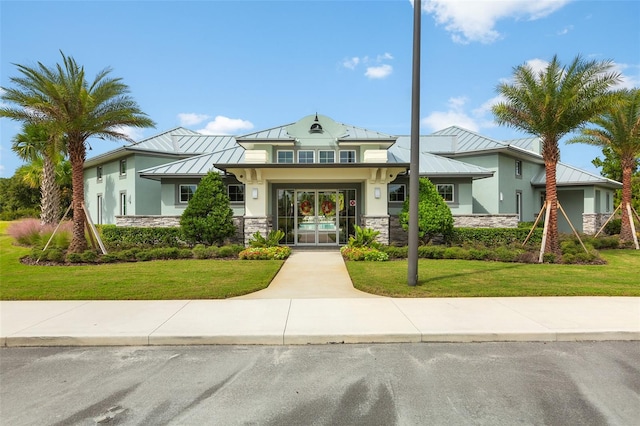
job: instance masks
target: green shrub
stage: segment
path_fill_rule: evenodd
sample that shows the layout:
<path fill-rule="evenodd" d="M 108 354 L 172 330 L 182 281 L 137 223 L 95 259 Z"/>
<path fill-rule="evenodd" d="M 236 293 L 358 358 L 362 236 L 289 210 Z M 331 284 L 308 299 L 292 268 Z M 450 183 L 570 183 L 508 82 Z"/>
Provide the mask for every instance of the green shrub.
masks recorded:
<path fill-rule="evenodd" d="M 446 259 L 467 259 L 468 257 L 468 251 L 461 247 L 453 246 L 451 247 L 446 247 L 443 253 L 443 258 Z"/>
<path fill-rule="evenodd" d="M 543 256 L 543 263 L 556 263 L 556 255 L 553 253 L 544 253 Z"/>
<path fill-rule="evenodd" d="M 82 263 L 82 258 L 80 253 L 67 253 L 66 257 L 66 261 L 70 263 Z"/>
<path fill-rule="evenodd" d="M 492 255 L 492 251 L 486 248 L 477 248 L 473 247 L 468 249 L 468 256 L 470 260 L 484 260 L 491 259 Z"/>
<path fill-rule="evenodd" d="M 385 261 L 389 259 L 389 256 L 384 252 L 372 247 L 355 247 L 343 246 L 340 251 L 344 259 L 352 261 Z"/>
<path fill-rule="evenodd" d="M 202 243 L 207 245 L 220 244 L 235 234 L 235 226 L 233 222 L 233 213 L 230 207 L 230 202 L 225 187 L 219 174 L 212 171 L 202 178 L 195 193 L 188 204 L 180 219 L 180 225 L 186 241 L 192 244 Z"/>
<path fill-rule="evenodd" d="M 408 257 L 408 247 L 406 246 L 399 247 L 395 246 L 382 246 L 378 249 L 386 253 L 390 259 L 404 259 Z"/>
<path fill-rule="evenodd" d="M 120 261 L 119 260 L 118 256 L 114 254 L 109 253 L 104 255 L 103 254 L 100 258 L 100 261 L 103 263 L 116 263 L 114 262 Z"/>
<path fill-rule="evenodd" d="M 287 258 L 291 253 L 290 247 L 286 246 L 272 246 L 270 247 L 250 247 L 243 250 L 238 254 L 239 259 L 248 260 L 283 260 Z"/>
<path fill-rule="evenodd" d="M 621 219 L 617 218 L 618 219 L 613 219 L 608 222 L 605 226 L 604 228 L 604 232 L 609 235 L 619 235 L 621 231 L 622 221 Z"/>
<path fill-rule="evenodd" d="M 437 235 L 442 235 L 446 242 L 450 237 L 454 223 L 452 214 L 450 209 L 437 190 L 436 186 L 427 178 L 419 178 L 418 224 L 418 235 L 424 245 L 428 243 Z M 403 205 L 403 208 L 399 215 L 400 223 L 405 231 L 409 228 L 409 201 L 408 196 Z"/>
<path fill-rule="evenodd" d="M 588 237 L 584 239 L 585 243 L 591 244 L 594 248 L 598 250 L 605 249 L 615 249 L 620 246 L 619 237 L 620 236 L 614 235 L 613 236 L 601 237 L 596 238 L 592 237 Z"/>
<path fill-rule="evenodd" d="M 192 250 L 185 248 L 180 248 L 182 249 L 178 249 L 178 258 L 181 259 L 191 259 L 194 257 L 193 254 Z"/>
<path fill-rule="evenodd" d="M 349 236 L 348 247 L 368 247 L 379 248 L 380 244 L 378 243 L 376 239 L 380 232 L 376 230 L 369 228 L 364 228 L 357 225 L 354 225 L 355 234 Z"/>
<path fill-rule="evenodd" d="M 221 258 L 228 258 L 237 257 L 242 250 L 246 249 L 241 245 L 226 245 L 219 247 L 217 250 L 217 256 Z"/>
<path fill-rule="evenodd" d="M 91 250 L 87 250 L 82 253 L 81 254 L 81 258 L 82 262 L 89 263 L 94 263 L 98 260 L 98 256 L 96 252 Z"/>
<path fill-rule="evenodd" d="M 53 262 L 64 262 L 65 258 L 65 254 L 62 250 L 55 248 L 51 248 L 53 249 L 49 249 L 45 252 L 46 260 Z M 41 257 L 44 259 L 45 257 Z"/>
<path fill-rule="evenodd" d="M 492 247 L 507 246 L 513 243 L 521 243 L 525 241 L 530 231 L 529 229 L 519 228 L 454 228 L 451 235 L 451 243 L 458 245 L 465 245 L 469 244 L 474 245 L 480 244 L 486 247 Z M 542 229 L 536 228 L 527 242 L 534 244 L 539 244 L 542 240 Z"/>
<path fill-rule="evenodd" d="M 149 261 L 154 259 L 153 254 L 151 250 L 139 250 L 135 255 L 135 260 L 140 261 Z"/>
<path fill-rule="evenodd" d="M 278 229 L 279 230 L 272 230 L 268 233 L 266 238 L 259 232 L 257 231 L 254 233 L 248 243 L 250 247 L 260 248 L 261 247 L 271 247 L 278 246 L 280 242 L 285 235 L 283 231 Z"/>
<path fill-rule="evenodd" d="M 214 246 L 206 246 L 202 244 L 197 244 L 193 249 L 193 256 L 197 259 L 209 259 L 213 258 L 218 257 L 218 247 Z"/>
<path fill-rule="evenodd" d="M 437 259 L 441 259 L 443 258 L 446 247 L 442 246 L 424 245 L 418 247 L 418 258 Z"/>
<path fill-rule="evenodd" d="M 185 245 L 181 229 L 176 227 L 149 227 L 117 227 L 114 225 L 100 225 L 100 231 L 103 242 L 108 250 L 122 250 L 135 247 L 139 248 L 164 247 L 184 247 Z"/>

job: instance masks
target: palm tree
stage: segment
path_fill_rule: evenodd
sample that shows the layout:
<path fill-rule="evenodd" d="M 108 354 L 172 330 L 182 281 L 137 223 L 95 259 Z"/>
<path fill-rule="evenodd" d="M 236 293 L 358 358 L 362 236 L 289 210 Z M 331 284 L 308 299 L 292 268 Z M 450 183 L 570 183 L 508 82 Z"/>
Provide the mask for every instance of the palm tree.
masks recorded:
<path fill-rule="evenodd" d="M 60 138 L 50 134 L 41 124 L 25 123 L 23 127 L 23 132 L 15 136 L 12 141 L 12 150 L 22 159 L 29 162 L 33 166 L 25 176 L 25 183 L 41 188 L 41 223 L 46 224 L 55 224 L 60 216 L 60 188 L 56 181 L 56 166 L 62 160 Z"/>
<path fill-rule="evenodd" d="M 597 114 L 601 113 L 610 101 L 610 87 L 621 79 L 619 73 L 611 71 L 612 61 L 586 61 L 579 55 L 567 66 L 562 66 L 555 55 L 552 60 L 543 70 L 538 72 L 526 63 L 514 68 L 513 83 L 505 82 L 498 85 L 496 90 L 506 99 L 492 107 L 497 123 L 520 129 L 542 138 L 542 154 L 545 165 L 546 179 L 546 205 L 548 216 L 544 232 L 546 242 L 542 251 L 560 256 L 558 239 L 556 171 L 556 165 L 560 158 L 559 142 L 562 137 L 582 126 Z"/>
<path fill-rule="evenodd" d="M 84 232 L 85 217 L 82 205 L 84 198 L 83 167 L 86 155 L 86 140 L 91 137 L 98 137 L 114 140 L 121 139 L 132 142 L 133 140 L 123 131 L 124 127 L 153 127 L 154 123 L 128 94 L 129 90 L 120 78 L 113 78 L 109 76 L 111 69 L 107 68 L 100 72 L 90 84 L 86 81 L 84 67 L 79 66 L 72 57 L 67 57 L 61 52 L 63 62 L 53 67 L 48 67 L 39 62 L 35 67 L 15 64 L 21 76 L 9 78 L 16 88 L 3 88 L 2 99 L 16 107 L 0 107 L 0 116 L 27 123 L 42 123 L 50 132 L 63 134 L 72 169 L 73 207 L 73 237 L 69 248 L 70 252 L 82 252 L 88 247 Z"/>
<path fill-rule="evenodd" d="M 622 171 L 622 208 L 623 206 L 620 240 L 624 242 L 635 241 L 631 225 L 631 219 L 629 214 L 632 200 L 632 174 L 637 167 L 640 156 L 640 88 L 628 90 L 621 90 L 616 93 L 618 101 L 611 105 L 607 110 L 590 120 L 597 128 L 583 128 L 580 135 L 571 139 L 567 143 L 583 143 L 608 148 L 621 165 Z"/>

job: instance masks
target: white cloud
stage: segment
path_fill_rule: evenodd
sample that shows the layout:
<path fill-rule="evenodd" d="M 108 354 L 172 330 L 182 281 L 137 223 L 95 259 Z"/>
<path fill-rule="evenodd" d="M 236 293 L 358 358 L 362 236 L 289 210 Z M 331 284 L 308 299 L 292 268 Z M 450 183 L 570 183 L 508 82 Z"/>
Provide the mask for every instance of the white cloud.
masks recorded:
<path fill-rule="evenodd" d="M 630 89 L 640 87 L 640 65 L 631 66 L 627 64 L 613 63 L 613 71 L 621 73 L 621 81 L 616 87 L 616 89 Z M 624 73 L 630 71 L 632 74 L 635 70 L 635 75 L 629 74 Z"/>
<path fill-rule="evenodd" d="M 341 63 L 344 67 L 349 69 L 354 70 L 360 62 L 360 58 L 358 57 L 353 57 L 351 58 L 346 59 Z"/>
<path fill-rule="evenodd" d="M 393 67 L 385 62 L 395 59 L 391 53 L 386 52 L 376 56 L 375 60 L 370 58 L 369 56 L 347 58 L 342 61 L 342 66 L 349 69 L 354 70 L 361 64 L 366 66 L 365 76 L 371 79 L 382 79 L 388 77 L 393 71 Z"/>
<path fill-rule="evenodd" d="M 444 26 L 446 30 L 452 33 L 452 38 L 455 42 L 466 44 L 471 42 L 492 43 L 501 37 L 500 33 L 494 28 L 497 22 L 504 19 L 524 19 L 534 20 L 542 18 L 554 12 L 566 4 L 571 0 L 503 0 L 499 1 L 491 0 L 463 1 L 455 0 L 427 0 L 424 5 L 423 9 L 434 16 L 436 23 Z"/>
<path fill-rule="evenodd" d="M 194 125 L 199 124 L 210 118 L 210 116 L 205 114 L 189 113 L 179 113 L 178 116 L 181 126 L 190 126 Z"/>
<path fill-rule="evenodd" d="M 573 25 L 569 25 L 558 32 L 557 35 L 565 35 L 569 33 L 569 32 L 573 30 Z"/>
<path fill-rule="evenodd" d="M 384 65 L 368 67 L 364 75 L 371 79 L 382 79 L 388 77 L 393 71 L 393 66 L 386 64 L 382 64 Z"/>
<path fill-rule="evenodd" d="M 207 123 L 203 129 L 198 130 L 199 133 L 211 135 L 229 135 L 238 134 L 238 131 L 244 131 L 252 129 L 254 126 L 250 121 L 239 119 L 235 119 L 222 116 L 216 116 L 214 120 Z"/>
<path fill-rule="evenodd" d="M 436 131 L 455 125 L 475 132 L 479 131 L 481 126 L 478 122 L 478 117 L 472 117 L 464 111 L 464 107 L 469 100 L 465 97 L 449 98 L 448 111 L 437 111 L 433 112 L 421 120 L 421 124 L 427 127 L 431 130 Z"/>

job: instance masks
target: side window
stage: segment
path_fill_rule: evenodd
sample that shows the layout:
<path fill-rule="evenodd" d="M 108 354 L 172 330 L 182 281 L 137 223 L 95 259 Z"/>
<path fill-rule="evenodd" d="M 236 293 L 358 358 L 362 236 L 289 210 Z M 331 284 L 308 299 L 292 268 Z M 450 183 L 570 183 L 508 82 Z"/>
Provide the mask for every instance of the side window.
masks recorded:
<path fill-rule="evenodd" d="M 184 185 L 182 184 L 180 185 L 179 186 L 179 202 L 182 203 L 188 203 L 195 193 L 196 189 L 197 189 L 197 185 L 193 184 Z"/>
<path fill-rule="evenodd" d="M 355 163 L 356 161 L 356 151 L 354 150 L 341 150 L 339 154 L 339 159 L 340 163 Z"/>
<path fill-rule="evenodd" d="M 279 150 L 281 151 L 277 151 L 277 163 L 293 163 L 293 151 L 285 150 Z"/>
<path fill-rule="evenodd" d="M 240 184 L 230 184 L 227 189 L 230 202 L 244 202 L 244 185 Z"/>
<path fill-rule="evenodd" d="M 127 161 L 126 159 L 122 159 L 123 160 L 120 160 L 119 168 L 120 166 L 119 172 L 120 176 L 126 176 L 127 172 Z"/>
<path fill-rule="evenodd" d="M 515 176 L 518 177 L 522 177 L 522 161 L 520 160 L 516 160 L 515 163 Z"/>
<path fill-rule="evenodd" d="M 101 166 L 97 166 L 96 171 L 97 181 L 102 181 L 103 175 L 103 167 Z"/>
<path fill-rule="evenodd" d="M 406 185 L 402 184 L 391 184 L 388 186 L 389 198 L 389 202 L 404 202 L 405 200 L 406 189 Z"/>
<path fill-rule="evenodd" d="M 452 184 L 437 184 L 436 186 L 439 194 L 440 194 L 445 201 L 446 202 L 453 202 L 454 200 L 454 185 Z"/>

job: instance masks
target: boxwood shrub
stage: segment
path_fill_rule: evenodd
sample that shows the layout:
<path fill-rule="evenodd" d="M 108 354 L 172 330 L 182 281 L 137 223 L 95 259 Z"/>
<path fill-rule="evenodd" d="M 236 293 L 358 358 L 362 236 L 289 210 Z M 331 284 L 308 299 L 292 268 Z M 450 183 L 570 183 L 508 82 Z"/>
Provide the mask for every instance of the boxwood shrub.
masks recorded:
<path fill-rule="evenodd" d="M 187 247 L 181 229 L 177 227 L 118 227 L 114 225 L 101 225 L 100 227 L 102 240 L 108 250 L 121 249 L 126 249 L 134 247 L 140 248 L 149 247 Z"/>

